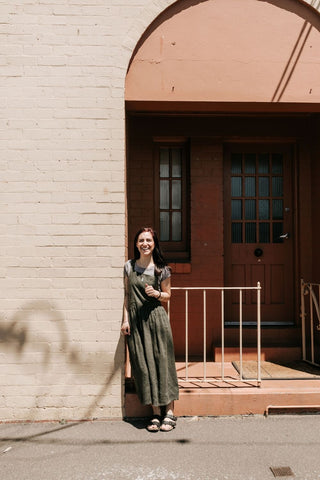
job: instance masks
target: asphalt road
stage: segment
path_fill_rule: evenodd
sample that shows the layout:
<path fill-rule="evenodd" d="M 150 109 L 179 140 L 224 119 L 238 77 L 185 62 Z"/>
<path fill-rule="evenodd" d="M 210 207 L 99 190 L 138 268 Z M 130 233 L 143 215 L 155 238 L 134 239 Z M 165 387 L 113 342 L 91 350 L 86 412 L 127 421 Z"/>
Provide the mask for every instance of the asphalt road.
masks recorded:
<path fill-rule="evenodd" d="M 105 421 L 59 424 L 48 423 L 36 424 L 0 424 L 0 480 L 184 480 L 262 480 L 275 479 L 313 480 L 320 479 L 320 415 L 284 416 L 254 416 L 207 418 L 179 418 L 177 428 L 169 433 L 150 433 L 146 431 L 144 422 Z M 271 468 L 281 468 L 273 473 Z M 278 476 L 281 472 L 291 475 Z"/>

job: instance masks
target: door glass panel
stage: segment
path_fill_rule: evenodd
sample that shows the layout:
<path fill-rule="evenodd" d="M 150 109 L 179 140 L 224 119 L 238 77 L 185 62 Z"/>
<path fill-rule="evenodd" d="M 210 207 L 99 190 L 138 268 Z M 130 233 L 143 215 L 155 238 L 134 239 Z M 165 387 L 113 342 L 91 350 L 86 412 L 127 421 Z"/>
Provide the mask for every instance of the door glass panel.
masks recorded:
<path fill-rule="evenodd" d="M 270 216 L 269 207 L 269 200 L 259 200 L 259 219 L 262 220 L 269 220 Z"/>
<path fill-rule="evenodd" d="M 242 178 L 240 177 L 231 177 L 231 193 L 232 197 L 237 197 L 242 196 Z"/>
<path fill-rule="evenodd" d="M 245 196 L 248 197 L 254 197 L 256 193 L 255 186 L 255 177 L 245 177 Z"/>
<path fill-rule="evenodd" d="M 169 180 L 160 180 L 160 209 L 168 209 L 169 207 Z"/>
<path fill-rule="evenodd" d="M 242 223 L 232 223 L 232 243 L 242 243 L 243 239 L 242 238 Z"/>
<path fill-rule="evenodd" d="M 170 219 L 169 216 L 169 212 L 160 212 L 160 240 L 163 241 L 169 241 L 169 223 Z"/>
<path fill-rule="evenodd" d="M 283 200 L 279 199 L 274 199 L 272 202 L 272 218 L 275 220 L 279 220 L 283 219 Z"/>
<path fill-rule="evenodd" d="M 173 180 L 172 183 L 172 208 L 175 209 L 181 209 L 181 181 L 179 180 Z"/>
<path fill-rule="evenodd" d="M 248 243 L 256 243 L 256 223 L 246 223 L 245 226 L 245 242 Z"/>
<path fill-rule="evenodd" d="M 258 173 L 261 174 L 268 174 L 269 172 L 269 154 L 260 154 L 258 157 Z"/>
<path fill-rule="evenodd" d="M 261 197 L 265 197 L 269 196 L 269 177 L 261 177 L 263 176 L 259 177 L 259 196 Z"/>
<path fill-rule="evenodd" d="M 231 154 L 231 208 L 232 230 L 232 243 L 253 243 L 257 242 L 268 243 L 272 242 L 279 243 L 283 241 L 279 238 L 283 228 L 282 221 L 284 217 L 284 182 L 283 178 L 284 162 L 282 154 L 274 154 L 269 152 L 255 153 L 247 153 L 243 152 Z"/>
<path fill-rule="evenodd" d="M 245 219 L 248 220 L 255 220 L 256 218 L 256 204 L 255 200 L 245 200 Z"/>
<path fill-rule="evenodd" d="M 242 218 L 242 200 L 232 200 L 232 213 L 231 211 L 232 220 L 241 220 Z"/>
<path fill-rule="evenodd" d="M 259 242 L 262 243 L 270 243 L 270 224 L 265 222 L 263 222 L 259 224 Z"/>
<path fill-rule="evenodd" d="M 283 171 L 283 155 L 281 154 L 273 154 L 272 157 L 272 173 L 282 175 Z"/>
<path fill-rule="evenodd" d="M 172 149 L 172 177 L 176 177 L 181 178 L 181 148 L 174 148 L 176 149 Z"/>
<path fill-rule="evenodd" d="M 273 226 L 273 243 L 283 243 L 283 241 L 280 237 L 283 233 L 283 224 L 282 222 L 276 223 L 274 221 Z"/>
<path fill-rule="evenodd" d="M 248 174 L 255 174 L 256 172 L 256 165 L 255 154 L 247 154 L 243 157 L 245 158 L 244 162 L 245 168 L 245 173 Z"/>
<path fill-rule="evenodd" d="M 279 197 L 283 196 L 283 178 L 281 177 L 272 177 L 272 195 L 275 196 Z"/>
<path fill-rule="evenodd" d="M 173 212 L 172 215 L 172 240 L 175 241 L 181 241 L 181 234 L 182 230 L 181 225 L 181 213 L 179 212 Z"/>
<path fill-rule="evenodd" d="M 169 177 L 169 149 L 167 148 L 161 148 L 160 151 L 160 177 Z"/>
<path fill-rule="evenodd" d="M 231 156 L 231 173 L 234 174 L 241 174 L 242 172 L 242 154 L 233 153 Z"/>

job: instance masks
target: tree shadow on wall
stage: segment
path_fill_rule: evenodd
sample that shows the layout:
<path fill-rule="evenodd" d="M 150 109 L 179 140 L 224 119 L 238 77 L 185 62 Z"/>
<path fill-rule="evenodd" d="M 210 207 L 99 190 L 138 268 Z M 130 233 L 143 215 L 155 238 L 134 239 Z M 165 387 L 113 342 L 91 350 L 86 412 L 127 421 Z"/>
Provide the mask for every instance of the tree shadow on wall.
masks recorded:
<path fill-rule="evenodd" d="M 56 354 L 63 357 L 67 365 L 69 365 L 73 374 L 79 374 L 100 376 L 105 379 L 99 382 L 102 386 L 94 397 L 80 421 L 91 419 L 102 398 L 107 394 L 108 389 L 120 368 L 122 372 L 121 386 L 123 391 L 124 379 L 124 360 L 125 356 L 124 341 L 120 335 L 114 354 L 100 350 L 93 352 L 81 352 L 81 344 L 73 342 L 70 338 L 66 322 L 61 313 L 54 305 L 47 301 L 34 301 L 24 305 L 20 310 L 15 313 L 9 321 L 0 315 L 0 348 L 4 351 L 14 353 L 21 362 L 26 351 L 36 352 L 41 354 L 38 364 L 43 372 L 47 372 Z M 40 333 L 38 328 L 34 334 L 31 326 L 35 320 L 38 324 L 39 318 L 43 324 L 43 328 L 50 325 L 45 334 Z M 50 330 L 53 326 L 54 340 L 50 337 Z M 31 407 L 31 411 L 37 407 L 37 394 L 33 408 Z M 33 421 L 29 417 L 26 421 Z"/>
<path fill-rule="evenodd" d="M 21 354 L 25 344 L 27 340 L 27 328 L 20 329 L 16 321 L 12 321 L 9 325 L 4 325 L 4 320 L 0 316 L 0 344 L 4 344 L 11 347 L 16 353 Z"/>

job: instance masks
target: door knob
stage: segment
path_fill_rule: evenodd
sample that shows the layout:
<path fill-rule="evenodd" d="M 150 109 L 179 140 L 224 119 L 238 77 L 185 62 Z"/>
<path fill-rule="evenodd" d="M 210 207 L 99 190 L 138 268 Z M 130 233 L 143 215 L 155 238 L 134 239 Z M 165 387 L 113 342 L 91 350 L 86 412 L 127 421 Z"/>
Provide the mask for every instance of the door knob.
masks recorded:
<path fill-rule="evenodd" d="M 281 235 L 280 236 L 279 238 L 283 240 L 287 240 L 289 237 L 289 233 L 287 232 Z"/>

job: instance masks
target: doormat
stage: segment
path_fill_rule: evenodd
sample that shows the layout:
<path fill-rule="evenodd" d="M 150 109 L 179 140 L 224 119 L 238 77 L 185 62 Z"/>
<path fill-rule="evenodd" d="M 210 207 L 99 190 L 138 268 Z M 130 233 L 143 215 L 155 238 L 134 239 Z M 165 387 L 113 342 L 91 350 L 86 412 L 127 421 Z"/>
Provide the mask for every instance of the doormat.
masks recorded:
<path fill-rule="evenodd" d="M 320 368 L 302 361 L 297 361 L 285 363 L 278 363 L 266 361 L 261 361 L 261 379 L 265 380 L 270 379 L 279 379 L 283 380 L 298 379 L 320 379 Z M 257 379 L 257 361 L 251 360 L 242 362 L 242 378 L 248 380 Z M 232 364 L 240 375 L 240 361 L 233 361 Z"/>

